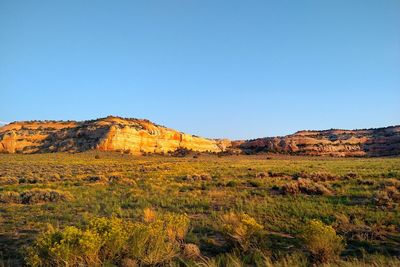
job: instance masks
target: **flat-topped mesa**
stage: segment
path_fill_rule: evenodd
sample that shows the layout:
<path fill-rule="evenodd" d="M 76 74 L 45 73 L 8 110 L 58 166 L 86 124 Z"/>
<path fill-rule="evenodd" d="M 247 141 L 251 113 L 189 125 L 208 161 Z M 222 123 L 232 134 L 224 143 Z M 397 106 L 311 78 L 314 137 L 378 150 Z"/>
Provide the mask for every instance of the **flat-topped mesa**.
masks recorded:
<path fill-rule="evenodd" d="M 110 116 L 105 118 L 94 120 L 78 122 L 72 121 L 39 121 L 15 122 L 4 126 L 0 128 L 0 152 L 11 153 L 32 153 L 55 152 L 78 152 L 90 150 L 115 151 L 122 151 L 134 154 L 139 154 L 144 152 L 159 153 L 163 153 L 174 151 L 179 148 L 184 148 L 200 152 L 220 152 L 225 150 L 230 144 L 230 140 L 220 140 L 208 139 L 182 133 L 153 123 L 147 120 L 137 119 L 128 119 Z"/>
<path fill-rule="evenodd" d="M 250 153 L 263 151 L 307 155 L 351 156 L 379 156 L 400 155 L 400 126 L 393 126 L 383 128 L 354 130 L 343 130 L 335 129 L 320 131 L 299 131 L 294 134 L 282 137 L 260 138 L 239 143 L 238 147 Z"/>

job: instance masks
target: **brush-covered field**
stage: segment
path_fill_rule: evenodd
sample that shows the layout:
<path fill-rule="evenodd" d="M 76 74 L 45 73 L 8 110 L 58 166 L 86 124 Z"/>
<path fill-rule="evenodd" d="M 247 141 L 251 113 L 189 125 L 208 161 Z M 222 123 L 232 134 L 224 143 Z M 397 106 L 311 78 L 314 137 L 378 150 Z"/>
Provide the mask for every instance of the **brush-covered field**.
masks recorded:
<path fill-rule="evenodd" d="M 71 154 L 0 155 L 0 266 L 204 266 L 400 266 L 400 158 L 331 158 L 266 155 L 244 156 L 189 155 L 185 157 L 157 156 L 136 156 L 114 153 L 90 153 Z"/>

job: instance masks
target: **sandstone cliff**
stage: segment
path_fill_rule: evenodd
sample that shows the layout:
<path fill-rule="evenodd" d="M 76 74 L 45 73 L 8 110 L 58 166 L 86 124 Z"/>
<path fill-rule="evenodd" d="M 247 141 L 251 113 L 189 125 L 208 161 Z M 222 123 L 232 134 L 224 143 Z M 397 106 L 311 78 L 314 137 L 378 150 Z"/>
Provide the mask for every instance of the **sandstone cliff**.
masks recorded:
<path fill-rule="evenodd" d="M 400 126 L 393 126 L 391 127 L 361 130 L 339 130 L 335 129 L 322 131 L 300 131 L 288 136 L 280 137 L 263 138 L 236 143 L 235 145 L 248 153 L 261 152 L 259 151 L 284 153 L 308 155 L 352 156 L 379 156 L 400 155 Z"/>
<path fill-rule="evenodd" d="M 174 151 L 178 148 L 185 148 L 201 152 L 209 151 L 212 152 L 220 152 L 225 150 L 231 143 L 227 140 L 213 140 L 182 133 L 153 123 L 147 120 L 131 119 L 126 119 L 109 116 L 110 117 L 96 120 L 79 122 L 69 121 L 65 122 L 51 121 L 40 121 L 18 122 L 9 124 L 0 128 L 0 152 L 13 153 L 33 153 L 66 151 L 71 152 L 77 152 L 95 149 L 105 151 L 122 151 L 134 154 L 139 154 L 143 152 L 159 153 L 164 152 Z"/>
<path fill-rule="evenodd" d="M 131 119 L 110 116 L 106 118 L 81 122 L 69 121 L 40 121 L 16 122 L 0 127 L 0 153 L 32 153 L 55 152 L 78 152 L 90 150 L 115 151 L 121 151 L 139 155 L 144 152 L 157 153 L 172 152 L 179 148 L 184 148 L 200 152 L 222 152 L 228 150 L 228 154 L 242 151 L 246 153 L 269 152 L 285 153 L 303 155 L 357 156 L 377 156 L 400 155 L 400 126 L 373 129 L 359 130 L 300 131 L 288 136 L 280 137 L 261 138 L 247 141 L 236 141 L 208 139 L 184 133 L 155 124 L 147 120 Z"/>

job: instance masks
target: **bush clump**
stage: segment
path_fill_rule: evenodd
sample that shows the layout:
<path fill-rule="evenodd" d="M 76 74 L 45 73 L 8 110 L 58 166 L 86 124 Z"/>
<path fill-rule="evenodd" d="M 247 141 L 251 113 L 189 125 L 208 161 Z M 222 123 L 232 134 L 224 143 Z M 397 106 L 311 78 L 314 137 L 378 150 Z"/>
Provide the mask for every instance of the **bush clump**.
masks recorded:
<path fill-rule="evenodd" d="M 390 179 L 386 179 L 383 183 L 384 186 L 393 186 L 397 188 L 398 189 L 400 189 L 400 180 L 398 180 L 394 178 L 388 178 Z"/>
<path fill-rule="evenodd" d="M 102 241 L 97 233 L 87 230 L 81 230 L 73 226 L 69 226 L 62 230 L 57 230 L 52 227 L 45 233 L 38 238 L 33 246 L 29 247 L 26 252 L 26 263 L 30 266 L 100 266 L 99 252 Z"/>
<path fill-rule="evenodd" d="M 0 193 L 0 203 L 21 203 L 20 193 L 13 191 L 5 191 Z"/>
<path fill-rule="evenodd" d="M 21 203 L 24 204 L 32 204 L 48 202 L 52 202 L 67 201 L 72 199 L 72 195 L 70 193 L 58 190 L 48 189 L 34 189 L 26 191 L 25 191 L 20 194 Z"/>
<path fill-rule="evenodd" d="M 374 200 L 376 205 L 383 208 L 392 208 L 396 205 L 400 203 L 400 193 L 398 189 L 394 186 L 387 186 L 380 190 L 375 194 Z"/>
<path fill-rule="evenodd" d="M 313 261 L 319 263 L 326 263 L 337 259 L 344 248 L 343 238 L 337 235 L 333 227 L 326 225 L 320 221 L 316 220 L 311 220 L 305 228 L 302 236 L 306 247 L 310 253 Z"/>
<path fill-rule="evenodd" d="M 102 245 L 99 251 L 99 258 L 102 262 L 108 259 L 120 259 L 122 250 L 126 243 L 128 239 L 124 223 L 121 219 L 115 218 L 94 218 L 90 223 L 88 229 L 98 235 L 102 241 Z"/>
<path fill-rule="evenodd" d="M 21 177 L 21 179 L 20 177 L 18 181 L 20 185 L 21 184 L 25 184 L 23 183 L 31 184 L 35 184 L 40 183 L 44 181 L 42 178 L 36 177 Z"/>
<path fill-rule="evenodd" d="M 349 172 L 343 176 L 345 177 L 343 178 L 348 179 L 353 179 L 358 177 L 359 176 L 358 173 L 354 172 Z"/>
<path fill-rule="evenodd" d="M 20 180 L 15 177 L 0 177 L 0 185 L 5 185 L 18 184 Z"/>
<path fill-rule="evenodd" d="M 191 154 L 192 152 L 192 151 L 186 148 L 185 148 L 179 147 L 181 148 L 178 148 L 170 154 L 172 155 L 170 156 L 177 157 L 185 157 Z"/>
<path fill-rule="evenodd" d="M 197 181 L 210 181 L 212 180 L 212 176 L 211 175 L 207 173 L 202 173 L 204 174 L 196 174 L 186 175 L 185 180 L 188 181 L 192 181 L 190 182 Z"/>
<path fill-rule="evenodd" d="M 103 175 L 95 175 L 93 176 L 89 176 L 84 178 L 85 181 L 93 183 L 105 183 L 109 182 L 109 179 Z"/>
<path fill-rule="evenodd" d="M 371 185 L 369 186 L 375 185 L 375 181 L 370 179 L 357 179 L 357 183 L 360 185 Z"/>
<path fill-rule="evenodd" d="M 70 193 L 58 190 L 46 189 L 31 189 L 20 193 L 13 191 L 8 191 L 0 193 L 0 202 L 7 203 L 35 204 L 38 203 L 50 202 L 67 201 L 73 198 Z"/>
<path fill-rule="evenodd" d="M 335 181 L 341 179 L 341 177 L 327 172 L 320 172 L 308 173 L 300 172 L 302 173 L 297 173 L 293 175 L 293 178 L 296 179 L 302 178 L 311 180 L 315 182 Z"/>
<path fill-rule="evenodd" d="M 256 178 L 265 178 L 269 176 L 267 172 L 260 172 L 256 174 Z"/>
<path fill-rule="evenodd" d="M 274 178 L 279 177 L 283 177 L 287 174 L 280 172 L 268 171 L 268 176 Z"/>
<path fill-rule="evenodd" d="M 294 181 L 286 184 L 282 186 L 281 190 L 282 194 L 291 195 L 295 195 L 301 193 L 311 195 L 331 195 L 332 191 L 325 186 L 321 184 L 311 181 L 311 180 L 299 178 L 297 181 Z"/>
<path fill-rule="evenodd" d="M 184 244 L 182 248 L 182 253 L 185 258 L 190 259 L 196 259 L 201 257 L 201 253 L 200 249 L 196 244 L 188 243 L 189 244 Z"/>
<path fill-rule="evenodd" d="M 160 265 L 168 262 L 179 255 L 194 257 L 199 252 L 192 246 L 185 245 L 183 241 L 188 230 L 189 224 L 189 220 L 186 215 L 167 214 L 150 221 L 146 219 L 141 222 L 124 221 L 117 218 L 98 218 L 91 220 L 87 227 L 83 230 L 75 227 L 67 227 L 62 230 L 55 230 L 52 228 L 47 232 L 41 235 L 32 246 L 27 249 L 26 258 L 27 263 L 32 266 L 102 266 L 105 264 L 112 264 L 120 266 L 137 266 Z"/>
<path fill-rule="evenodd" d="M 225 186 L 228 187 L 234 187 L 238 186 L 238 182 L 234 180 L 231 180 L 227 182 Z"/>
<path fill-rule="evenodd" d="M 220 218 L 221 229 L 223 233 L 227 235 L 228 239 L 230 239 L 234 244 L 239 246 L 242 249 L 246 251 L 250 248 L 252 244 L 260 235 L 262 233 L 263 227 L 262 225 L 258 224 L 254 218 L 244 213 L 238 213 L 228 212 L 230 213 L 223 214 Z"/>

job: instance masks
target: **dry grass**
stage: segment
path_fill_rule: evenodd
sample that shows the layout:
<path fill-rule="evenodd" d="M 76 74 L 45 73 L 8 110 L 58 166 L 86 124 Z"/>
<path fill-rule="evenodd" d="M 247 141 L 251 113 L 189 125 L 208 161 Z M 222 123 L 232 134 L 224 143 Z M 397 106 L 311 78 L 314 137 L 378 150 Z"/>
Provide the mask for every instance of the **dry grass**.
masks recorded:
<path fill-rule="evenodd" d="M 26 262 L 21 249 L 25 246 L 35 247 L 50 223 L 54 231 L 47 237 L 62 238 L 68 250 L 55 250 L 48 265 L 55 266 L 64 264 L 66 260 L 83 265 L 141 266 L 146 265 L 227 266 L 309 266 L 328 257 L 330 266 L 400 266 L 400 261 L 395 257 L 400 255 L 400 223 L 398 199 L 400 172 L 400 158 L 339 158 L 295 157 L 280 155 L 231 156 L 208 155 L 177 157 L 150 155 L 139 157 L 123 154 L 98 152 L 94 153 L 26 155 L 0 155 L 0 262 L 0 266 L 23 266 Z M 313 252 L 311 245 L 305 246 L 304 226 L 311 220 L 318 220 L 325 227 L 332 227 L 337 237 L 343 239 L 344 246 L 342 253 L 324 248 L 336 243 L 332 233 L 327 243 L 323 238 L 318 242 L 327 252 Z M 36 251 L 36 260 L 45 262 L 49 255 Z M 76 245 L 75 240 L 91 240 L 87 244 L 83 241 Z M 96 238 L 101 240 L 97 248 Z M 54 243 L 45 243 L 52 247 Z"/>

